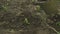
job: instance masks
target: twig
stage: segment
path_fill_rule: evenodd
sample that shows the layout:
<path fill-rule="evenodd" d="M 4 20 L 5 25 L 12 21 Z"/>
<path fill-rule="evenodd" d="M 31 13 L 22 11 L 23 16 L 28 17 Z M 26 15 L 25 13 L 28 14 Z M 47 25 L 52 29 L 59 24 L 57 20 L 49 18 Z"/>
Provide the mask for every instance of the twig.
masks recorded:
<path fill-rule="evenodd" d="M 59 33 L 56 29 L 50 26 L 46 23 L 45 23 L 47 27 L 53 30 L 57 33 Z"/>

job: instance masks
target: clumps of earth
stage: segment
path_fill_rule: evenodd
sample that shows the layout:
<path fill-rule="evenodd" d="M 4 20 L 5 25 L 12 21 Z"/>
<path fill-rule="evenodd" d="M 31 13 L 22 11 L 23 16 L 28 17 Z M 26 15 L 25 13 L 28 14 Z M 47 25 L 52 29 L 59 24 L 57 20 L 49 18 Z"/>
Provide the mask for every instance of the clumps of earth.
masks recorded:
<path fill-rule="evenodd" d="M 38 11 L 36 10 L 36 6 L 35 6 L 29 1 L 27 2 L 27 0 L 24 0 L 24 1 L 23 0 L 20 0 L 20 3 L 19 0 L 10 0 L 10 1 L 3 1 L 1 0 L 1 6 L 0 6 L 1 8 L 0 9 L 2 10 L 0 11 L 0 28 L 2 28 L 2 29 L 14 29 L 14 30 L 20 30 L 20 29 L 26 30 L 26 29 L 33 29 L 38 27 L 40 27 L 41 19 L 40 16 L 38 16 L 40 13 L 38 13 Z M 38 13 L 38 15 L 36 15 Z M 37 12 L 37 13 L 36 12 Z"/>

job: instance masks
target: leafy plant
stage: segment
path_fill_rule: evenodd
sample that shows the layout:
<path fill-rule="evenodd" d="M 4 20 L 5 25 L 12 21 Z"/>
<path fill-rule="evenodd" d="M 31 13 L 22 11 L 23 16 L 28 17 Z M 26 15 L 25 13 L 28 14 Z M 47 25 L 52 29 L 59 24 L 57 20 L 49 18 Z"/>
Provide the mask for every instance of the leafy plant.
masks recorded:
<path fill-rule="evenodd" d="M 38 11 L 40 11 L 40 6 L 38 4 L 36 7 L 37 12 Z"/>
<path fill-rule="evenodd" d="M 58 26 L 60 26 L 60 21 L 55 24 Z"/>
<path fill-rule="evenodd" d="M 27 18 L 25 18 L 24 23 L 26 24 L 30 24 Z"/>

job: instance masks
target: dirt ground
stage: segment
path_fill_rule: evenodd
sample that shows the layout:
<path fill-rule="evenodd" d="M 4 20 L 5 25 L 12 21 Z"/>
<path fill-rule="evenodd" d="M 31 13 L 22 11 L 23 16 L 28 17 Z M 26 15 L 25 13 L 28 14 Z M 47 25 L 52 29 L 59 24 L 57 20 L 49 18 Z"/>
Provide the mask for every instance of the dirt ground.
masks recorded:
<path fill-rule="evenodd" d="M 0 4 L 1 4 L 2 8 L 0 8 L 1 10 L 0 10 L 0 15 L 1 17 L 0 17 L 0 34 L 56 34 L 56 32 L 53 31 L 53 30 L 47 28 L 42 26 L 41 26 L 41 18 L 40 17 L 41 17 L 41 15 L 44 15 L 44 14 L 41 14 L 40 16 L 37 16 L 36 14 L 38 13 L 39 15 L 40 13 L 39 13 L 35 11 L 34 7 L 35 8 L 35 5 L 32 5 L 31 2 L 30 2 L 31 0 L 0 0 Z M 27 20 L 27 17 L 30 23 L 26 23 L 24 21 L 26 17 L 26 20 Z M 32 16 L 32 14 L 34 15 Z M 35 16 L 36 15 L 36 16 Z M 28 22 L 28 21 L 27 21 Z M 2 24 L 2 25 L 1 24 Z M 28 25 L 28 26 L 27 26 Z"/>

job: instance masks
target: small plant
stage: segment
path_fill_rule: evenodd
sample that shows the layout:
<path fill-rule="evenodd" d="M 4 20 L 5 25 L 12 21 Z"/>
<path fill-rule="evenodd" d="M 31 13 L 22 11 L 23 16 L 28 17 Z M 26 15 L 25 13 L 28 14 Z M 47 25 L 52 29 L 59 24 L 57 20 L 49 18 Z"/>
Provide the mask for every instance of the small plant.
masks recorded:
<path fill-rule="evenodd" d="M 32 2 L 36 2 L 38 0 L 31 0 Z"/>
<path fill-rule="evenodd" d="M 7 6 L 2 6 L 4 11 L 6 11 L 7 10 Z"/>
<path fill-rule="evenodd" d="M 8 8 L 9 3 L 7 3 L 1 6 L 5 12 L 6 10 L 7 12 Z"/>
<path fill-rule="evenodd" d="M 27 18 L 25 18 L 24 23 L 25 24 L 30 24 Z"/>
<path fill-rule="evenodd" d="M 36 7 L 37 12 L 38 11 L 40 11 L 40 6 L 38 4 Z"/>
<path fill-rule="evenodd" d="M 55 24 L 58 26 L 60 26 L 60 21 Z"/>
<path fill-rule="evenodd" d="M 60 26 L 60 21 L 55 24 L 58 26 Z M 59 34 L 60 34 L 60 32 L 56 33 Z"/>

